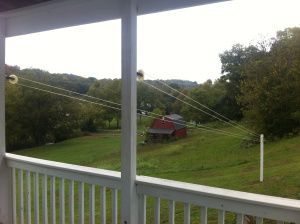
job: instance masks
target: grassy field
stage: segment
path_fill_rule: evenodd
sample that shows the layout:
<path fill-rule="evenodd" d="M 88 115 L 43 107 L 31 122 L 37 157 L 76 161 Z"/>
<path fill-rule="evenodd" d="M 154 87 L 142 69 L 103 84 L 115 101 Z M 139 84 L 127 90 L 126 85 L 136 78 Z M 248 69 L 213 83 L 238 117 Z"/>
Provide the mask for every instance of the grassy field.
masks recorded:
<path fill-rule="evenodd" d="M 266 142 L 265 147 L 265 182 L 259 183 L 259 145 L 254 145 L 246 148 L 240 139 L 230 137 L 212 133 L 203 132 L 199 130 L 190 130 L 187 138 L 165 143 L 160 143 L 145 145 L 138 143 L 138 174 L 194 183 L 231 189 L 277 196 L 300 199 L 300 136 L 284 139 L 274 142 Z M 51 145 L 18 151 L 17 154 L 51 160 L 81 165 L 120 171 L 120 133 L 115 131 L 108 131 L 102 133 L 78 138 Z M 167 219 L 167 212 L 163 212 L 167 205 L 165 202 L 162 208 L 162 220 Z M 197 219 L 198 213 L 195 209 L 192 212 L 193 219 Z M 176 213 L 182 213 L 182 206 L 179 205 Z M 144 137 L 138 136 L 138 142 L 142 142 Z M 232 129 L 224 126 L 223 130 L 232 131 Z M 211 211 L 211 216 L 214 216 L 214 211 Z M 150 200 L 149 208 L 152 202 Z"/>

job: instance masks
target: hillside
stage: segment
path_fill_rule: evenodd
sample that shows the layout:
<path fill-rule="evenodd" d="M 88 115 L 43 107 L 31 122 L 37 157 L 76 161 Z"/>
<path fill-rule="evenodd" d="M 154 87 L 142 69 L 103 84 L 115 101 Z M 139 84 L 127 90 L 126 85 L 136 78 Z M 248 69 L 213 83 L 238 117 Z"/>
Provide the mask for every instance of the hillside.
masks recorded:
<path fill-rule="evenodd" d="M 25 69 L 21 69 L 16 66 L 12 66 L 6 65 L 6 74 L 15 74 L 20 76 L 24 78 L 30 79 L 35 81 L 44 82 L 51 85 L 63 88 L 74 91 L 80 93 L 87 93 L 91 85 L 97 81 L 97 79 L 93 77 L 86 78 L 78 75 L 62 73 L 52 73 L 39 69 L 31 68 Z M 188 80 L 171 79 L 169 80 L 159 80 L 171 84 L 175 84 L 178 88 L 183 89 L 188 89 L 196 87 L 198 85 L 197 82 L 193 82 Z M 106 82 L 112 79 L 100 79 L 99 81 Z M 154 84 L 157 84 L 156 80 L 150 81 L 149 79 L 148 81 Z"/>
<path fill-rule="evenodd" d="M 193 88 L 198 86 L 198 83 L 197 82 L 193 82 L 188 80 L 171 79 L 169 80 L 165 80 L 166 83 L 170 84 L 174 84 L 178 86 L 179 88 L 188 89 Z"/>
<path fill-rule="evenodd" d="M 58 142 L 82 135 L 86 132 L 95 132 L 98 130 L 107 129 L 120 128 L 120 120 L 119 103 L 121 100 L 121 79 L 106 79 L 86 78 L 71 74 L 54 74 L 38 69 L 21 69 L 16 66 L 6 66 L 6 75 L 16 74 L 19 80 L 16 85 L 6 84 L 6 103 L 7 149 L 10 151 L 43 145 L 49 142 Z M 142 83 L 138 81 L 137 86 L 137 104 L 139 109 L 147 111 L 159 110 L 163 113 L 166 111 L 180 111 L 180 105 L 176 104 L 174 99 L 163 95 L 163 93 Z M 174 80 L 178 83 L 182 83 L 182 87 L 177 85 L 172 87 L 180 89 L 192 82 L 186 81 Z M 150 81 L 157 85 L 161 84 L 157 81 Z"/>
<path fill-rule="evenodd" d="M 98 79 L 94 78 L 90 77 L 91 78 L 85 78 L 77 75 L 69 74 L 64 74 L 50 73 L 46 71 L 43 70 L 30 68 L 31 69 L 22 69 L 22 70 L 17 67 L 9 66 L 7 66 L 7 70 L 6 73 L 9 74 L 15 74 L 20 76 L 20 77 L 28 79 L 45 83 L 58 87 L 63 88 L 80 93 L 86 93 L 89 89 L 89 87 Z"/>
<path fill-rule="evenodd" d="M 189 136 L 185 139 L 178 140 L 174 142 L 149 145 L 138 145 L 138 174 L 158 177 L 206 185 L 271 195 L 300 199 L 300 178 L 299 174 L 300 170 L 300 136 L 281 140 L 276 142 L 266 143 L 265 148 L 265 179 L 264 183 L 259 183 L 259 146 L 257 145 L 247 148 L 244 147 L 239 139 L 194 130 L 189 132 Z M 120 170 L 120 135 L 116 132 L 105 132 L 105 133 L 68 140 L 57 144 L 18 151 L 18 154 L 57 161 L 114 170 Z"/>
<path fill-rule="evenodd" d="M 244 147 L 242 142 L 238 139 L 204 132 L 196 130 L 190 130 L 187 138 L 168 143 L 148 145 L 138 144 L 138 174 L 194 183 L 199 184 L 263 194 L 291 198 L 300 199 L 300 175 L 300 136 L 265 144 L 265 182 L 259 183 L 259 145 L 248 148 Z M 120 170 L 120 131 L 106 131 L 100 134 L 76 138 L 52 145 L 17 151 L 18 154 L 68 163 L 114 170 Z M 168 202 L 162 199 L 161 210 L 161 223 L 168 223 Z M 153 216 L 153 199 L 149 197 L 147 205 L 148 214 L 146 223 L 154 223 Z M 176 206 L 176 223 L 183 223 L 183 205 L 179 203 Z M 198 223 L 199 217 L 199 211 L 197 207 L 191 207 L 191 223 Z M 208 209 L 209 224 L 217 224 L 216 210 Z M 226 223 L 236 223 L 233 213 L 226 213 Z M 110 190 L 107 194 L 108 199 L 107 206 L 111 207 Z M 89 214 L 87 209 L 84 220 L 89 221 Z M 99 209 L 99 198 L 97 197 L 95 206 Z M 110 210 L 107 211 L 108 223 L 110 222 Z M 137 141 L 142 142 L 143 137 L 139 136 Z M 223 129 L 227 131 L 233 131 L 229 128 Z M 88 200 L 84 204 L 88 208 Z M 100 218 L 97 212 L 96 219 Z M 86 188 L 86 194 L 88 194 L 88 188 Z"/>

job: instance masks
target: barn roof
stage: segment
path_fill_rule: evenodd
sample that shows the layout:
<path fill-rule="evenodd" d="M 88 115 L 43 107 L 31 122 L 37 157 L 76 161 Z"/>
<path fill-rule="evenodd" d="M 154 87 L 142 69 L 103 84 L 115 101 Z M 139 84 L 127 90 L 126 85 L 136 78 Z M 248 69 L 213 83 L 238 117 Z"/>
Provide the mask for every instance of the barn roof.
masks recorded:
<path fill-rule="evenodd" d="M 148 131 L 148 133 L 155 134 L 173 134 L 171 133 L 175 131 L 172 129 L 165 129 L 153 128 L 149 128 Z"/>
<path fill-rule="evenodd" d="M 168 118 L 172 120 L 183 120 L 183 117 L 177 114 L 169 114 L 171 115 L 166 115 L 165 118 Z"/>
<path fill-rule="evenodd" d="M 171 115 L 166 115 L 165 118 L 172 120 L 174 124 L 175 130 L 179 130 L 184 128 L 186 127 L 186 123 L 183 118 L 183 117 L 177 114 L 169 114 Z"/>
<path fill-rule="evenodd" d="M 175 130 L 179 130 L 185 128 L 186 128 L 186 122 L 183 120 L 174 120 L 174 124 Z"/>

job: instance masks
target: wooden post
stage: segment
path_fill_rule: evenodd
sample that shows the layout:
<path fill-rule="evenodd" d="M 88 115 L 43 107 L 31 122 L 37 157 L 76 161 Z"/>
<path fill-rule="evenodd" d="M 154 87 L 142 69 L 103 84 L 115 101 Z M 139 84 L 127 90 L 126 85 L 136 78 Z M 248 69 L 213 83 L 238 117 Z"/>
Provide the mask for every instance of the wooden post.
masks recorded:
<path fill-rule="evenodd" d="M 135 183 L 136 177 L 136 101 L 136 74 L 137 70 L 136 66 L 137 56 L 137 6 L 136 0 L 122 0 L 121 6 L 122 32 L 122 108 L 122 115 L 121 164 L 121 224 L 138 224 L 138 200 Z"/>
<path fill-rule="evenodd" d="M 5 73 L 5 23 L 4 19 L 0 19 L 0 224 L 12 224 L 12 200 L 11 173 L 10 169 L 6 165 L 4 159 L 5 154 L 6 150 L 5 139 Z"/>
<path fill-rule="evenodd" d="M 263 182 L 264 176 L 264 136 L 262 133 L 260 136 L 260 182 Z"/>

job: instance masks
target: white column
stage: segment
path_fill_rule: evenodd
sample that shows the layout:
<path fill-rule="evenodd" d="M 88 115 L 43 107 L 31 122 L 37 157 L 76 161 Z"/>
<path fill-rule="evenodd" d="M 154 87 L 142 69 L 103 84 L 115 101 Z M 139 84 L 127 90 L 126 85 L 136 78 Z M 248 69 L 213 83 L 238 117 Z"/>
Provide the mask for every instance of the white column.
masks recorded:
<path fill-rule="evenodd" d="M 262 133 L 260 136 L 260 182 L 263 182 L 264 176 L 264 136 Z"/>
<path fill-rule="evenodd" d="M 137 48 L 136 44 L 137 40 L 137 7 L 136 0 L 122 0 L 121 6 L 122 20 L 122 96 L 122 136 L 121 143 L 122 141 L 121 156 L 121 201 L 121 224 L 137 224 L 138 212 L 138 199 L 135 186 L 136 172 L 136 74 Z"/>
<path fill-rule="evenodd" d="M 5 144 L 5 78 L 4 74 L 5 70 L 5 24 L 4 20 L 0 18 L 0 223 L 11 224 L 12 222 L 12 201 L 11 172 L 9 168 L 5 165 L 4 157 L 6 149 Z"/>

